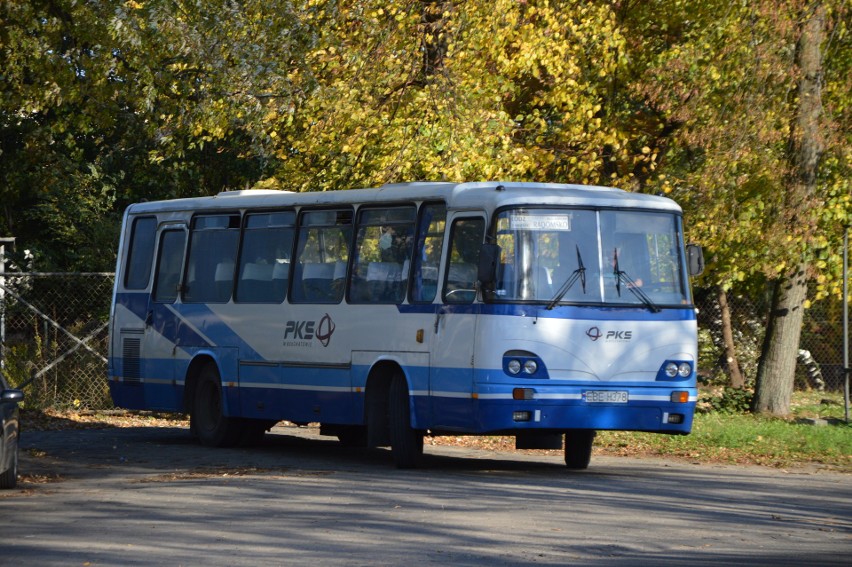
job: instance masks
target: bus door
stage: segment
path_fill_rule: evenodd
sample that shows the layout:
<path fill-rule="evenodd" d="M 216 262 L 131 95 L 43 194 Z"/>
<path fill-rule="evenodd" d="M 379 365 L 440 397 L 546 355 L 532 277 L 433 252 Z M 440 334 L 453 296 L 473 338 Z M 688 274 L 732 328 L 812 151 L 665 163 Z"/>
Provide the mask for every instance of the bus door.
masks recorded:
<path fill-rule="evenodd" d="M 437 311 L 432 349 L 432 361 L 430 382 L 433 422 L 436 427 L 455 428 L 468 428 L 472 425 L 473 407 L 473 356 L 478 309 L 476 287 L 479 255 L 485 228 L 485 216 L 468 213 L 456 214 L 451 221 L 441 297 L 442 301 Z"/>
<path fill-rule="evenodd" d="M 168 387 L 174 384 L 174 366 L 173 362 L 178 350 L 178 317 L 174 305 L 179 295 L 187 233 L 183 225 L 165 225 L 159 233 L 154 287 L 149 298 L 143 334 L 139 352 L 145 384 L 157 385 L 146 390 L 146 398 L 153 396 L 158 400 L 145 399 L 150 407 L 168 409 L 174 406 L 180 407 L 180 401 L 175 399 L 175 389 Z"/>

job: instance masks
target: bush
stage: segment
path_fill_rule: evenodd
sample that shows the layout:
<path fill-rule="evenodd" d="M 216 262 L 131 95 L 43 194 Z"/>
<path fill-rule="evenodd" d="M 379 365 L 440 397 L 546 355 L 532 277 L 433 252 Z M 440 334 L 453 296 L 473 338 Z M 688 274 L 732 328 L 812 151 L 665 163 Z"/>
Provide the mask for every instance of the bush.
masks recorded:
<path fill-rule="evenodd" d="M 753 391 L 749 389 L 739 389 L 726 386 L 720 394 L 712 393 L 701 396 L 700 405 L 706 408 L 706 411 L 712 411 L 731 414 L 740 413 L 748 413 L 751 408 L 754 395 Z"/>

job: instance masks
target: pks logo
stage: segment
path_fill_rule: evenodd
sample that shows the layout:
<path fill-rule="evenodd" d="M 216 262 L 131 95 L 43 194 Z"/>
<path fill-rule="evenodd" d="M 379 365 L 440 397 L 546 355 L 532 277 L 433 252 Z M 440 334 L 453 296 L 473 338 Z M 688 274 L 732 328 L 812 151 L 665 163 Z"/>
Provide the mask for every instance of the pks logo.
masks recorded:
<path fill-rule="evenodd" d="M 632 340 L 632 331 L 628 330 L 609 330 L 604 333 L 597 327 L 591 327 L 585 332 L 591 341 L 595 342 L 604 337 L 605 342 L 626 342 Z"/>
<path fill-rule="evenodd" d="M 329 345 L 332 335 L 336 327 L 330 316 L 326 313 L 323 318 L 318 322 L 316 333 L 316 337 L 325 348 Z"/>
<path fill-rule="evenodd" d="M 324 348 L 329 345 L 336 326 L 330 316 L 326 313 L 319 321 L 308 321 L 290 320 L 286 322 L 284 337 L 284 346 L 311 346 L 313 339 L 317 339 Z"/>
<path fill-rule="evenodd" d="M 613 331 L 607 331 L 605 339 L 607 341 L 614 341 L 623 342 L 628 341 L 632 339 L 632 331 L 626 331 L 617 330 Z"/>

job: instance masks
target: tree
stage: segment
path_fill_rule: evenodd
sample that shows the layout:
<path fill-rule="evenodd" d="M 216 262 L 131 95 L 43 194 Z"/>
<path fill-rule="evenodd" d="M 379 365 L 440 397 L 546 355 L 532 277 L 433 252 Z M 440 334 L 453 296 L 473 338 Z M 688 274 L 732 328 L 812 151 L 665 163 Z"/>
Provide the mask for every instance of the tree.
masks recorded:
<path fill-rule="evenodd" d="M 646 9 L 679 7 L 680 17 L 662 18 L 663 22 L 633 11 L 629 20 L 639 37 L 647 37 L 652 30 L 662 27 L 664 45 L 649 62 L 646 78 L 634 82 L 635 93 L 645 99 L 649 113 L 657 114 L 660 130 L 671 130 L 671 135 L 662 139 L 660 177 L 648 182 L 675 197 L 689 213 L 691 237 L 706 245 L 711 262 L 705 281 L 742 292 L 758 293 L 770 283 L 794 270 L 819 281 L 816 299 L 836 291 L 839 280 L 837 254 L 828 243 L 838 240 L 842 224 L 850 215 L 848 172 L 848 116 L 849 96 L 848 75 L 836 72 L 828 77 L 827 113 L 819 131 L 824 138 L 830 165 L 820 170 L 820 183 L 809 193 L 788 194 L 791 176 L 790 142 L 799 106 L 796 95 L 800 74 L 795 51 L 804 19 L 813 3 L 767 1 L 748 3 L 658 2 Z M 836 43 L 849 45 L 840 3 L 827 2 L 829 16 L 823 22 L 833 29 Z M 799 335 L 788 334 L 771 336 L 766 346 L 792 353 L 795 361 Z M 835 47 L 831 65 L 849 69 L 841 48 Z M 780 379 L 792 387 L 794 366 L 788 366 Z M 801 270 L 811 262 L 822 267 L 820 274 Z M 810 298 L 800 297 L 805 307 Z"/>
<path fill-rule="evenodd" d="M 609 4 L 574 1 L 549 2 L 479 1 L 463 3 L 413 0 L 390 4 L 377 1 L 339 2 L 333 11 L 306 12 L 304 22 L 312 26 L 317 41 L 307 56 L 307 67 L 316 83 L 311 95 L 275 118 L 276 146 L 280 167 L 270 184 L 298 190 L 320 190 L 416 179 L 449 180 L 505 178 L 632 185 L 634 171 L 653 161 L 646 143 L 621 129 L 622 121 L 607 119 L 623 111 L 610 105 L 610 84 L 626 62 L 620 55 L 622 38 Z"/>
<path fill-rule="evenodd" d="M 110 269 L 97 261 L 100 241 L 107 237 L 109 221 L 114 219 L 115 186 L 121 175 L 109 171 L 107 149 L 113 140 L 113 133 L 125 127 L 123 122 L 110 125 L 109 111 L 88 102 L 93 100 L 109 101 L 110 89 L 104 70 L 94 64 L 97 38 L 103 31 L 95 13 L 87 7 L 74 7 L 61 2 L 33 2 L 29 3 L 3 3 L 0 13 L 3 21 L 0 45 L 0 63 L 4 76 L 0 106 L 0 193 L 3 209 L 2 230 L 18 236 L 18 241 L 37 251 L 36 264 L 44 270 L 56 266 L 47 256 L 69 266 L 82 267 L 85 262 L 95 260 L 89 269 Z"/>
<path fill-rule="evenodd" d="M 716 0 L 467 0 L 313 0 L 204 3 L 184 0 L 108 3 L 63 0 L 0 3 L 0 64 L 4 71 L 0 102 L 0 228 L 38 251 L 41 268 L 110 269 L 121 210 L 132 201 L 212 194 L 229 187 L 277 187 L 307 192 L 415 180 L 509 179 L 593 183 L 671 195 L 684 206 L 690 238 L 704 244 L 712 263 L 703 282 L 725 293 L 760 293 L 771 283 L 798 273 L 813 285 L 803 304 L 838 292 L 839 262 L 834 246 L 852 210 L 849 169 L 852 159 L 848 7 L 836 0 L 825 0 L 825 29 L 821 132 L 824 149 L 818 170 L 804 177 L 791 149 L 802 145 L 798 89 L 804 84 L 796 56 L 805 15 L 817 4 L 806 0 L 739 2 Z M 797 350 L 793 332 L 774 335 L 779 326 L 773 323 L 766 349 Z M 774 370 L 768 353 L 762 375 L 793 376 Z M 725 343 L 730 358 L 735 349 L 731 337 Z"/>
<path fill-rule="evenodd" d="M 127 2 L 117 7 L 108 24 L 117 67 L 130 97 L 148 119 L 149 135 L 157 141 L 146 157 L 165 172 L 189 170 L 202 186 L 193 188 L 178 177 L 170 197 L 213 193 L 228 188 L 249 186 L 271 173 L 276 164 L 275 148 L 277 132 L 271 127 L 279 116 L 286 116 L 312 94 L 315 82 L 304 55 L 316 43 L 315 31 L 302 21 L 318 11 L 333 10 L 333 2 L 310 1 L 299 3 L 250 0 L 243 2 L 199 3 L 191 1 L 152 0 L 147 2 Z"/>
<path fill-rule="evenodd" d="M 823 64 L 821 51 L 824 43 L 826 20 L 825 8 L 820 1 L 803 6 L 802 22 L 796 49 L 796 64 L 798 71 L 797 107 L 791 128 L 789 150 L 790 170 L 785 184 L 786 194 L 785 206 L 791 211 L 788 222 L 794 226 L 802 215 L 806 219 L 812 216 L 810 209 L 815 207 L 818 166 L 824 147 L 820 129 L 820 119 L 822 103 Z M 754 405 L 756 411 L 784 415 L 789 413 L 789 409 L 807 291 L 810 262 L 806 255 L 801 254 L 791 269 L 782 274 L 774 284 L 774 292 L 763 351 L 758 371 Z"/>
<path fill-rule="evenodd" d="M 3 213 L 0 230 L 36 252 L 36 265 L 43 270 L 110 270 L 115 262 L 104 250 L 115 250 L 122 209 L 135 200 L 201 195 L 253 184 L 265 174 L 270 157 L 265 151 L 262 114 L 268 100 L 289 95 L 282 85 L 297 58 L 297 47 L 310 40 L 299 35 L 292 11 L 273 11 L 261 2 L 225 3 L 203 7 L 193 2 L 125 2 L 119 4 L 62 0 L 0 3 L 0 64 L 4 77 L 0 90 L 0 194 Z"/>

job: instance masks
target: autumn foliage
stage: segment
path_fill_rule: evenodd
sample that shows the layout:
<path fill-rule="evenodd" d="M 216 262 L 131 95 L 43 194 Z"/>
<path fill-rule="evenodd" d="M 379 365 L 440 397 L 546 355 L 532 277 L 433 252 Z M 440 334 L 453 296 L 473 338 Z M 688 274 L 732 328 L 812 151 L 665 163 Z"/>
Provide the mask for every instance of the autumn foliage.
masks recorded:
<path fill-rule="evenodd" d="M 709 270 L 697 284 L 743 293 L 762 293 L 804 266 L 808 290 L 804 304 L 840 293 L 840 235 L 852 216 L 850 113 L 851 104 L 849 5 L 838 0 L 763 0 L 733 3 L 720 0 L 399 0 L 246 0 L 241 2 L 38 0 L 0 3 L 0 133 L 0 233 L 13 235 L 35 253 L 40 269 L 111 270 L 121 211 L 129 202 L 215 193 L 226 188 L 271 187 L 298 191 L 325 191 L 401 181 L 505 179 L 587 183 L 670 195 L 684 205 L 688 236 L 707 250 Z M 804 76 L 797 56 L 804 27 L 816 10 L 823 10 L 818 141 L 822 149 L 813 190 L 790 198 L 800 85 Z"/>

